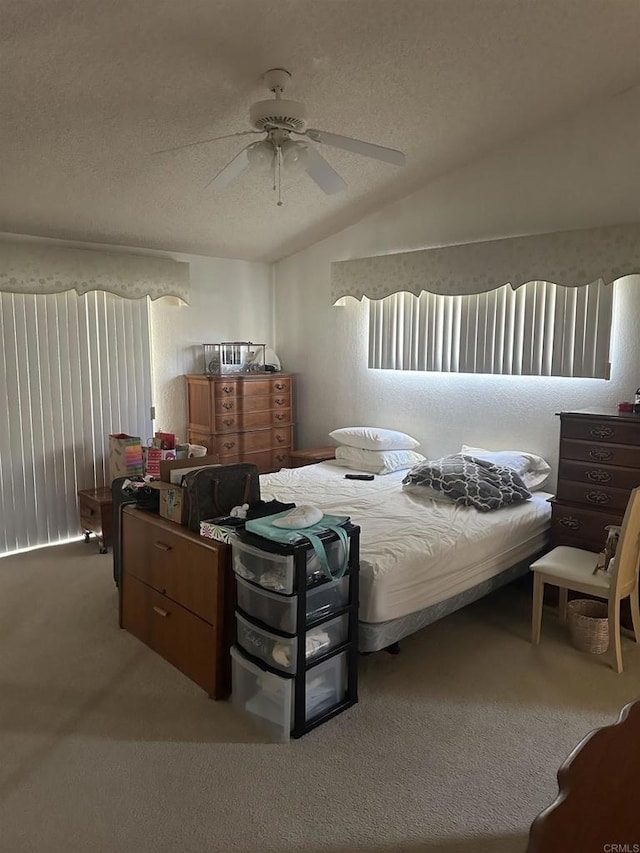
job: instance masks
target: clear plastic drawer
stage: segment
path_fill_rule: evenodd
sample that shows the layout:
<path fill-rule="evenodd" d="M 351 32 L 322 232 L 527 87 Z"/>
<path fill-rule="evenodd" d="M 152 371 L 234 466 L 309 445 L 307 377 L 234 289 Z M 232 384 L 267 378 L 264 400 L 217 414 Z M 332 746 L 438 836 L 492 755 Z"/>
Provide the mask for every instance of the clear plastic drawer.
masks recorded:
<path fill-rule="evenodd" d="M 275 629 L 287 633 L 295 633 L 297 628 L 298 595 L 286 597 L 254 586 L 237 576 L 237 604 L 246 614 Z M 349 576 L 345 576 L 339 580 L 308 588 L 306 592 L 306 621 L 310 622 L 325 617 L 347 605 L 349 600 Z"/>
<path fill-rule="evenodd" d="M 261 659 L 269 666 L 290 674 L 296 673 L 297 663 L 298 637 L 283 637 L 259 627 L 236 611 L 237 641 L 239 646 L 253 656 Z M 325 654 L 346 642 L 348 635 L 348 614 L 344 614 L 308 630 L 304 635 L 305 647 L 305 657 L 307 661 Z"/>
<path fill-rule="evenodd" d="M 232 701 L 235 706 L 251 714 L 274 740 L 288 741 L 294 725 L 294 695 L 295 679 L 282 676 L 264 670 L 246 658 L 240 649 L 233 647 L 231 651 L 232 659 Z M 343 652 L 318 665 L 299 677 L 306 677 L 305 692 L 305 722 L 331 710 L 345 700 L 347 688 L 347 654 Z"/>
<path fill-rule="evenodd" d="M 243 541 L 235 535 L 232 539 L 232 563 L 234 572 L 241 577 L 272 591 L 284 594 L 293 594 L 295 585 L 295 570 L 293 554 L 280 554 L 265 550 Z M 325 578 L 320 565 L 320 560 L 310 545 L 307 554 L 306 576 L 308 585 Z M 332 571 L 337 571 L 343 566 L 344 548 L 341 541 L 337 540 L 326 543 L 327 560 Z"/>

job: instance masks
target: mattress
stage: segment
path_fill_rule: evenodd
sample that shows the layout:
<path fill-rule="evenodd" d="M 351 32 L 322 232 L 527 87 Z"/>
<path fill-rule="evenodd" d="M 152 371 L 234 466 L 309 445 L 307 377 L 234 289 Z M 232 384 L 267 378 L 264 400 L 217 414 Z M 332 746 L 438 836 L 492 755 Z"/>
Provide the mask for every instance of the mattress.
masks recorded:
<path fill-rule="evenodd" d="M 316 505 L 327 512 L 349 516 L 361 529 L 360 546 L 360 622 L 376 623 L 399 618 L 458 595 L 541 550 L 547 544 L 551 510 L 547 492 L 534 492 L 531 499 L 492 512 L 482 513 L 471 507 L 462 507 L 409 493 L 402 489 L 403 471 L 375 477 L 373 481 L 345 480 L 345 468 L 331 461 L 261 476 L 262 499 Z"/>

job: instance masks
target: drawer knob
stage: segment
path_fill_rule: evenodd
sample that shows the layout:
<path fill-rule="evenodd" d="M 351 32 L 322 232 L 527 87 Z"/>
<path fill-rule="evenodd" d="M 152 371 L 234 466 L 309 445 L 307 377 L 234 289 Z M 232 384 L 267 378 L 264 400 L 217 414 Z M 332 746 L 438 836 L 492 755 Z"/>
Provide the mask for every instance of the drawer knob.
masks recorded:
<path fill-rule="evenodd" d="M 278 406 L 282 406 L 286 404 L 286 402 L 284 399 L 278 398 L 273 402 Z"/>
<path fill-rule="evenodd" d="M 154 544 L 155 547 L 164 552 L 168 552 L 172 550 L 171 546 L 167 545 L 167 544 L 160 541 L 155 541 Z"/>
<path fill-rule="evenodd" d="M 230 442 L 224 442 L 223 445 L 226 449 L 231 449 L 236 446 L 235 440 Z"/>
<path fill-rule="evenodd" d="M 164 618 L 168 617 L 170 615 L 168 611 L 158 606 L 153 606 L 153 611 L 159 615 Z"/>
<path fill-rule="evenodd" d="M 281 444 L 281 443 L 285 442 L 286 439 L 282 436 L 278 434 L 274 437 L 276 437 L 276 441 Z"/>
<path fill-rule="evenodd" d="M 281 462 L 285 460 L 287 458 L 286 455 L 282 454 L 277 454 L 276 456 L 276 460 L 279 462 Z"/>
<path fill-rule="evenodd" d="M 599 505 L 604 505 L 610 501 L 610 496 L 604 492 L 598 491 L 591 491 L 586 494 L 586 499 L 591 503 Z"/>
<path fill-rule="evenodd" d="M 602 469 L 594 469 L 585 472 L 586 478 L 592 482 L 605 483 L 609 482 L 612 479 L 612 475 Z"/>
<path fill-rule="evenodd" d="M 278 391 L 284 391 L 286 387 L 284 383 L 279 382 L 274 383 L 274 388 Z"/>
<path fill-rule="evenodd" d="M 283 413 L 276 413 L 275 415 L 275 419 L 279 421 L 283 421 L 285 419 L 286 415 Z"/>
<path fill-rule="evenodd" d="M 234 389 L 233 386 L 224 385 L 222 388 L 223 393 L 232 393 Z"/>
<path fill-rule="evenodd" d="M 609 450 L 605 448 L 595 448 L 589 451 L 589 458 L 602 462 L 609 461 L 614 457 L 613 451 Z"/>
<path fill-rule="evenodd" d="M 235 424 L 235 419 L 227 418 L 228 419 L 223 419 L 223 424 L 226 426 L 231 426 Z"/>
<path fill-rule="evenodd" d="M 595 438 L 602 439 L 606 439 L 613 438 L 615 433 L 611 427 L 605 426 L 598 426 L 590 429 L 590 435 Z"/>
<path fill-rule="evenodd" d="M 234 404 L 231 402 L 224 402 L 226 403 L 222 403 L 222 407 L 226 410 L 231 410 L 234 408 Z"/>
<path fill-rule="evenodd" d="M 571 516 L 564 516 L 559 518 L 559 524 L 566 528 L 573 529 L 578 529 L 582 524 L 575 518 Z"/>

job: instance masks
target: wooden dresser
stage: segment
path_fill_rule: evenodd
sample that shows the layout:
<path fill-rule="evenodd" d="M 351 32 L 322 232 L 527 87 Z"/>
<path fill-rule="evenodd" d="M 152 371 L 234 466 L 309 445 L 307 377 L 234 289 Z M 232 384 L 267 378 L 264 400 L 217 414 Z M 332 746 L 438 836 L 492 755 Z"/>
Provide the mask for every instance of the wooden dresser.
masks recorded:
<path fill-rule="evenodd" d="M 293 378 L 291 374 L 252 373 L 254 374 L 202 375 L 187 375 L 188 403 L 188 442 L 206 447 L 209 455 L 216 455 L 222 464 L 247 462 L 256 464 L 261 474 L 288 466 L 290 452 L 293 446 L 293 425 L 292 412 Z"/>
<path fill-rule="evenodd" d="M 235 584 L 230 564 L 230 546 L 191 533 L 187 528 L 131 506 L 125 506 L 122 511 L 122 573 L 120 587 L 120 626 L 136 636 L 217 699 L 227 696 L 230 691 L 230 649 L 234 627 Z"/>
<path fill-rule="evenodd" d="M 552 533 L 553 545 L 569 545 L 598 552 L 603 548 L 607 535 L 605 526 L 621 524 L 631 489 L 640 484 L 640 414 L 618 414 L 616 409 L 586 409 L 570 412 L 561 412 L 559 475 L 556 497 L 552 500 Z"/>
<path fill-rule="evenodd" d="M 289 467 L 294 468 L 301 467 L 329 460 L 335 459 L 335 455 L 336 445 L 333 446 L 292 451 L 289 456 Z"/>

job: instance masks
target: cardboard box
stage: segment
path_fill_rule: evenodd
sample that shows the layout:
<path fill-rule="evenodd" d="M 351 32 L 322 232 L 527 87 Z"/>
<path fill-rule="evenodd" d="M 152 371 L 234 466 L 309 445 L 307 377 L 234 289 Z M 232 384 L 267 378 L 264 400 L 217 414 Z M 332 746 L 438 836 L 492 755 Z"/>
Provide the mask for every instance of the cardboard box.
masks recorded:
<path fill-rule="evenodd" d="M 176 523 L 181 524 L 185 523 L 187 514 L 186 507 L 186 497 L 185 488 L 160 481 L 153 481 L 148 485 L 160 491 L 159 508 L 160 516 Z"/>

